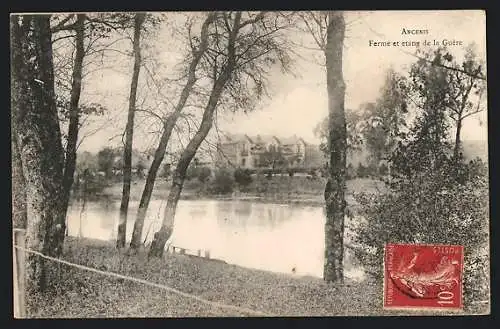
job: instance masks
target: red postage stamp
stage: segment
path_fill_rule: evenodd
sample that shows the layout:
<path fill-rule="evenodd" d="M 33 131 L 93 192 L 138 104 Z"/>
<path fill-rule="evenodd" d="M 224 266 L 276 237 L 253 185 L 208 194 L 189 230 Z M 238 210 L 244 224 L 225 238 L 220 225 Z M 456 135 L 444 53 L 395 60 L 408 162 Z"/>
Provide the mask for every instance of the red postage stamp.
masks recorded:
<path fill-rule="evenodd" d="M 385 248 L 384 271 L 384 308 L 393 309 L 433 309 L 437 308 L 452 309 L 463 309 L 462 298 L 463 246 L 453 245 L 393 244 L 387 244 Z"/>

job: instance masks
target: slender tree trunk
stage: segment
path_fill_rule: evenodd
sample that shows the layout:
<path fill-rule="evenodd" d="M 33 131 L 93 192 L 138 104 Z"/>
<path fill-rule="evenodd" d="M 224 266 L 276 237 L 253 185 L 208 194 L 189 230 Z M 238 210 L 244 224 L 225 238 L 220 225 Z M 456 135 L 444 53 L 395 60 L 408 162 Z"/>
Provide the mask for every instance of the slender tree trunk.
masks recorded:
<path fill-rule="evenodd" d="M 461 116 L 459 116 L 457 121 L 456 122 L 456 127 L 455 140 L 453 156 L 454 154 L 454 159 L 458 164 L 460 148 L 461 144 L 461 137 L 462 121 Z"/>
<path fill-rule="evenodd" d="M 84 44 L 84 28 L 85 14 L 78 14 L 75 29 L 76 34 L 75 41 L 76 45 L 75 50 L 75 54 L 72 77 L 72 85 L 70 97 L 69 119 L 68 136 L 64 168 L 63 185 L 63 204 L 62 206 L 66 216 L 68 206 L 72 188 L 76 163 L 76 152 L 79 128 L 79 104 L 82 82 L 82 75 L 83 61 L 85 53 Z"/>
<path fill-rule="evenodd" d="M 345 203 L 346 163 L 346 124 L 344 107 L 345 89 L 342 70 L 342 59 L 345 24 L 342 12 L 328 12 L 328 19 L 327 42 L 325 52 L 327 72 L 327 81 L 329 116 L 329 137 L 328 141 L 329 151 L 329 175 L 325 190 L 326 217 L 325 230 L 325 253 L 324 280 L 328 282 L 343 282 L 343 248 L 344 222 L 346 202 Z"/>
<path fill-rule="evenodd" d="M 12 98 L 14 124 L 26 185 L 26 201 L 28 217 L 26 247 L 57 258 L 61 254 L 64 238 L 64 213 L 61 206 L 64 156 L 55 100 L 52 54 L 52 43 L 49 19 L 49 15 L 23 15 L 11 17 L 12 46 L 11 44 L 13 70 L 12 79 Z M 30 254 L 27 258 L 27 267 L 28 287 L 43 291 L 47 282 L 47 269 L 42 258 Z"/>
<path fill-rule="evenodd" d="M 117 242 L 116 244 L 117 248 L 122 248 L 125 246 L 126 236 L 126 227 L 128 208 L 130 195 L 131 177 L 132 154 L 133 134 L 135 110 L 137 88 L 141 62 L 140 45 L 141 26 L 146 16 L 142 13 L 137 13 L 135 17 L 134 34 L 133 46 L 134 52 L 134 63 L 129 102 L 128 117 L 126 128 L 126 139 L 123 158 L 123 188 L 118 227 Z"/>
<path fill-rule="evenodd" d="M 201 32 L 200 45 L 199 49 L 194 54 L 193 59 L 189 67 L 188 74 L 188 79 L 183 89 L 179 100 L 174 111 L 165 122 L 160 142 L 155 152 L 154 158 L 148 173 L 139 206 L 130 245 L 131 249 L 137 249 L 141 244 L 144 222 L 154 186 L 157 174 L 164 157 L 167 146 L 172 132 L 196 81 L 196 68 L 207 48 L 208 44 L 208 28 L 215 17 L 214 13 L 210 13 L 203 24 Z"/>
<path fill-rule="evenodd" d="M 167 201 L 167 203 L 161 228 L 159 232 L 155 233 L 149 254 L 151 256 L 162 256 L 164 247 L 173 230 L 173 225 L 176 209 L 181 193 L 187 170 L 191 161 L 195 155 L 200 145 L 206 137 L 212 126 L 213 122 L 213 117 L 218 99 L 222 91 L 223 85 L 220 89 L 220 92 L 214 93 L 214 99 L 214 103 L 210 102 L 205 111 L 200 127 L 193 138 L 190 141 L 184 150 L 174 172 L 172 184 Z"/>
<path fill-rule="evenodd" d="M 149 253 L 149 257 L 153 256 L 160 257 L 163 255 L 165 244 L 172 233 L 176 209 L 182 190 L 187 170 L 200 145 L 208 134 L 213 124 L 213 117 L 219 100 L 226 84 L 236 66 L 235 42 L 240 26 L 241 13 L 237 12 L 235 16 L 234 25 L 229 37 L 228 44 L 228 60 L 223 69 L 220 75 L 214 82 L 210 97 L 204 111 L 202 121 L 198 130 L 195 135 L 190 141 L 184 150 L 174 172 L 172 186 L 167 201 L 164 217 L 161 228 L 154 236 Z"/>
<path fill-rule="evenodd" d="M 167 146 L 173 129 L 177 120 L 180 113 L 173 113 L 165 123 L 160 142 L 155 152 L 154 158 L 148 173 L 143 191 L 141 197 L 136 219 L 133 230 L 130 246 L 131 249 L 137 250 L 142 243 L 141 241 L 144 223 L 147 211 L 149 205 L 157 174 L 164 157 Z"/>

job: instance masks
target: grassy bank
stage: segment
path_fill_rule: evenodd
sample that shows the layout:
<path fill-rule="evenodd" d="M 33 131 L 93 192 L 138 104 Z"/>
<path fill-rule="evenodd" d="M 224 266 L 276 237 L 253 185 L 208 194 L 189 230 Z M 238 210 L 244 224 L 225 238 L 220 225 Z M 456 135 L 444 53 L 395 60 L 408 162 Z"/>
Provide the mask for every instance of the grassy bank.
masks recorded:
<path fill-rule="evenodd" d="M 313 205 L 324 205 L 324 188 L 327 181 L 323 178 L 319 177 L 312 179 L 305 177 L 276 176 L 271 179 L 261 176 L 255 177 L 250 185 L 240 191 L 237 187 L 231 194 L 213 195 L 207 191 L 207 186 L 195 179 L 185 182 L 182 194 L 182 199 L 227 199 L 250 200 L 262 202 L 289 203 L 295 203 Z M 353 202 L 352 194 L 362 192 L 377 192 L 383 190 L 383 183 L 372 179 L 362 178 L 347 181 L 347 195 L 349 204 Z M 170 186 L 170 182 L 162 179 L 156 182 L 153 192 L 153 199 L 166 199 Z M 104 189 L 103 194 L 112 199 L 120 200 L 122 192 L 122 184 L 119 181 Z M 139 201 L 144 185 L 144 181 L 138 180 L 132 183 L 131 188 L 131 200 Z"/>
<path fill-rule="evenodd" d="M 318 278 L 279 274 L 245 268 L 216 261 L 184 255 L 169 254 L 162 259 L 153 259 L 148 261 L 144 251 L 134 256 L 128 256 L 117 252 L 113 247 L 113 243 L 86 239 L 78 240 L 67 237 L 63 259 L 105 271 L 115 272 L 156 283 L 169 286 L 184 292 L 215 302 L 247 308 L 277 316 L 314 316 L 399 314 L 382 310 L 382 284 L 369 281 L 358 283 L 346 281 L 344 285 L 327 284 Z M 243 312 L 225 310 L 157 288 L 117 278 L 110 277 L 65 265 L 51 267 L 58 272 L 59 281 L 45 293 L 28 297 L 28 316 L 40 318 L 109 317 L 143 317 L 248 316 Z"/>
<path fill-rule="evenodd" d="M 320 278 L 297 278 L 293 276 L 249 269 L 223 263 L 185 255 L 169 254 L 163 259 L 148 260 L 144 253 L 134 256 L 121 255 L 116 252 L 112 243 L 92 240 L 82 240 L 68 239 L 63 258 L 69 261 L 99 269 L 127 275 L 166 285 L 211 301 L 248 308 L 274 315 L 316 315 L 357 314 L 376 311 L 379 307 L 380 287 L 370 284 L 357 285 L 349 284 L 339 287 L 325 284 Z M 156 288 L 149 287 L 142 284 L 109 277 L 62 265 L 60 273 L 61 277 L 56 286 L 49 291 L 30 299 L 29 316 L 36 317 L 128 317 L 213 316 L 245 316 L 249 314 L 220 309 Z"/>

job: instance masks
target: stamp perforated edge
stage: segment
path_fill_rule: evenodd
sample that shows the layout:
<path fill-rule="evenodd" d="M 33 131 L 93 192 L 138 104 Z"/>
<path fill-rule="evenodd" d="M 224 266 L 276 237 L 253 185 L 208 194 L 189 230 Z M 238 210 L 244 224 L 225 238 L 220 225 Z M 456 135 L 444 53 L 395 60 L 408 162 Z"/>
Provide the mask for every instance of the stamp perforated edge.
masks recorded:
<path fill-rule="evenodd" d="M 457 313 L 464 312 L 463 294 L 464 286 L 463 273 L 464 267 L 465 253 L 465 249 L 463 245 L 457 245 L 438 243 L 414 243 L 416 244 L 408 243 L 391 243 L 393 242 L 384 244 L 383 263 L 382 261 L 383 271 L 383 288 L 382 293 L 383 297 L 382 302 L 382 306 L 383 310 L 402 311 L 406 310 L 409 311 L 440 311 L 444 313 Z M 386 276 L 387 272 L 386 265 L 387 253 L 387 249 L 389 245 L 396 246 L 394 245 L 415 246 L 450 246 L 459 247 L 461 250 L 460 279 L 460 283 L 459 287 L 460 291 L 460 302 L 458 307 L 452 307 L 444 308 L 446 307 L 412 306 L 386 306 Z"/>

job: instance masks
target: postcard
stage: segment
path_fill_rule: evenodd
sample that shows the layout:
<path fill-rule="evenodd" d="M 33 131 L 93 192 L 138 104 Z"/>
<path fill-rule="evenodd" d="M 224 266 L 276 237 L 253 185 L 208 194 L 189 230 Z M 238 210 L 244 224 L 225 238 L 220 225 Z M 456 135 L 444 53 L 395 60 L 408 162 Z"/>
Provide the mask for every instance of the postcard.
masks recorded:
<path fill-rule="evenodd" d="M 481 10 L 434 10 L 428 11 L 261 11 L 12 13 L 10 18 L 13 265 L 13 304 L 15 318 L 225 317 L 482 315 L 490 313 L 489 199 L 485 12 Z"/>

